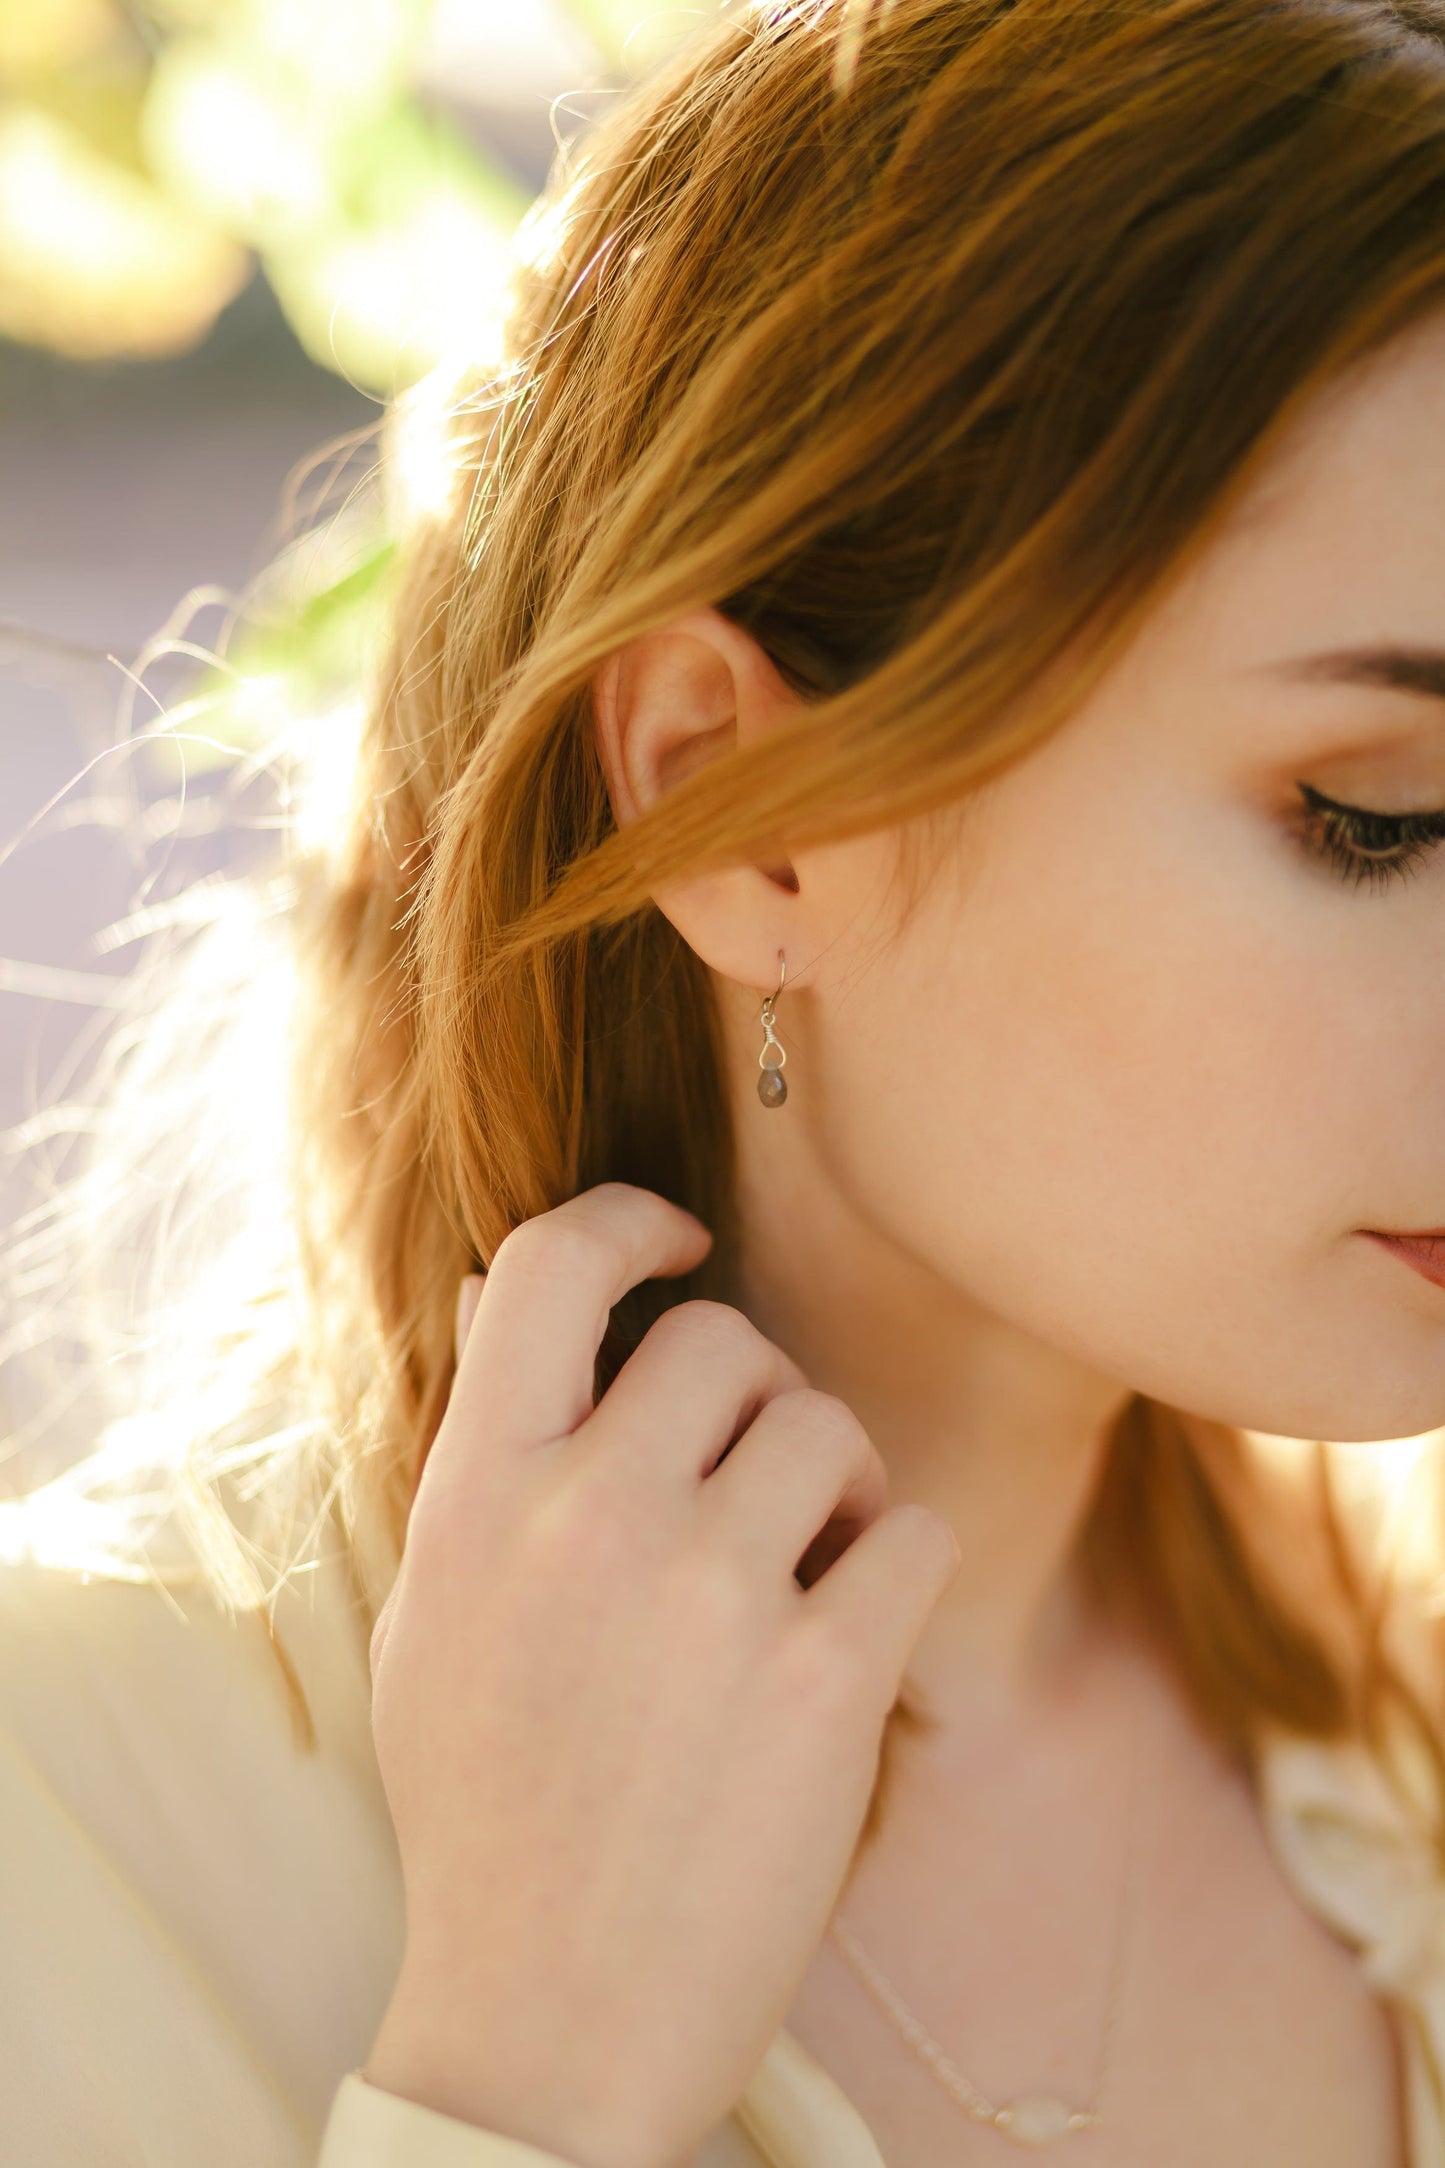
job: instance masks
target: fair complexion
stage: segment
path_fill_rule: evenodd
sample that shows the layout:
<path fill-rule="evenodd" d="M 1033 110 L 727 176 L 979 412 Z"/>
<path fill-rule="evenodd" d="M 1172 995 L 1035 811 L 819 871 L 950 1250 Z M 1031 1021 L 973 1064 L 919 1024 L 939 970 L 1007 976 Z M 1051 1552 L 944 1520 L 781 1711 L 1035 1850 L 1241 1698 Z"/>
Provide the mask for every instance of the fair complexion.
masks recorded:
<path fill-rule="evenodd" d="M 787 2010 L 847 1867 L 874 1780 L 882 1726 L 923 1620 L 958 1561 L 957 1544 L 927 1507 L 887 1504 L 878 1452 L 843 1404 L 806 1387 L 794 1363 L 732 1309 L 679 1304 L 651 1332 L 594 1409 L 592 1368 L 610 1308 L 633 1283 L 698 1263 L 710 1239 L 698 1222 L 649 1192 L 608 1183 L 517 1229 L 497 1251 L 460 1351 L 456 1382 L 413 1503 L 401 1570 L 372 1635 L 373 1736 L 402 1862 L 407 1930 L 401 1971 L 363 2073 L 375 2085 L 587 2168 L 685 2168 L 745 2084 Z M 857 1527 L 829 1571 L 805 1591 L 793 1576 L 797 1561 L 835 1517 Z"/>
<path fill-rule="evenodd" d="M 998 2161 L 1003 2141 L 967 2124 L 819 1939 L 847 1868 L 890 1685 L 906 1668 L 943 1724 L 905 1768 L 893 1824 L 848 1891 L 847 1916 L 950 2053 L 993 2092 L 1088 2089 L 1134 1742 L 1146 1738 L 1156 1843 L 1146 1853 L 1109 2130 L 1067 2143 L 1083 2168 L 1398 2167 L 1401 2139 L 1390 2033 L 1349 1958 L 1284 1887 L 1237 1775 L 1223 1767 L 1148 1654 L 1100 1629 L 1077 1598 L 1070 1563 L 1114 1416 L 1132 1392 L 1263 1433 L 1360 1441 L 1418 1434 L 1445 1414 L 1445 1297 L 1363 1232 L 1445 1226 L 1445 1130 L 1434 1115 L 1445 1037 L 1445 850 L 1400 879 L 1359 886 L 1312 849 L 1300 786 L 1385 816 L 1445 808 L 1445 701 L 1297 672 L 1301 660 L 1346 649 L 1445 649 L 1445 328 L 1436 323 L 1376 360 L 1302 422 L 1248 503 L 1067 727 L 969 807 L 911 915 L 895 912 L 898 835 L 879 834 L 674 884 L 656 900 L 714 974 L 726 1024 L 742 1160 L 746 1313 L 768 1357 L 707 1310 L 593 1415 L 574 1372 L 571 1402 L 519 1419 L 517 1337 L 600 1330 L 599 1287 L 537 1227 L 527 1274 L 494 1271 L 417 1507 L 389 1634 L 379 1634 L 377 1743 L 407 1870 L 408 1954 L 368 2075 L 589 2168 L 690 2162 L 782 2014 L 863 2109 L 887 2159 L 925 2168 Z M 705 609 L 636 641 L 597 676 L 598 745 L 623 822 L 701 762 L 788 725 L 797 702 L 747 635 Z M 686 1610 L 703 1503 L 734 1467 L 747 1474 L 748 1583 L 720 1610 Z M 585 1260 L 602 1280 L 685 1265 L 686 1237 L 631 1225 L 636 1203 L 604 1195 Z M 778 1013 L 791 1096 L 772 1113 L 756 1101 L 757 1004 L 783 950 L 790 970 Z M 827 1723 L 775 1633 L 800 1627 L 834 1584 Z M 576 1444 L 606 1438 L 636 1515 L 583 1540 L 601 1496 Z M 806 1593 L 789 1576 L 810 1532 L 851 1509 L 862 1532 Z M 760 1396 L 772 1452 L 704 1452 Z M 911 1561 L 886 1496 L 927 1506 Z M 957 1538 L 960 1571 L 926 1543 L 940 1522 Z M 568 1469 L 572 1514 L 545 1510 Z M 834 1437 L 826 1478 L 805 1440 Z M 616 1632 L 577 1635 L 576 1612 Z"/>
<path fill-rule="evenodd" d="M 1302 845 L 1299 784 L 1386 814 L 1445 809 L 1445 698 L 1293 676 L 1290 665 L 1347 647 L 1445 649 L 1445 322 L 1433 322 L 1320 407 L 1213 549 L 1068 727 L 974 803 L 911 919 L 900 927 L 888 892 L 898 841 L 890 832 L 793 854 L 797 891 L 753 865 L 674 887 L 660 903 L 715 974 L 728 1025 L 745 1205 L 749 1314 L 865 1421 L 900 1495 L 929 1502 L 956 1531 L 966 1565 L 928 1637 L 928 1671 L 960 1715 L 1025 1694 L 1064 1611 L 1060 1577 L 1098 1470 L 1107 1423 L 1135 1390 L 1198 1414 L 1285 1437 L 1373 1440 L 1416 1435 L 1445 1418 L 1445 1297 L 1357 1231 L 1445 1226 L 1445 1124 L 1437 1115 L 1445 1038 L 1445 848 L 1391 884 L 1356 887 Z M 649 802 L 699 755 L 785 728 L 797 705 L 747 635 L 704 612 L 637 644 L 601 685 L 601 734 L 621 818 Z M 769 1114 L 755 1100 L 758 996 L 776 985 L 780 948 L 790 975 L 778 1011 L 791 1097 Z"/>

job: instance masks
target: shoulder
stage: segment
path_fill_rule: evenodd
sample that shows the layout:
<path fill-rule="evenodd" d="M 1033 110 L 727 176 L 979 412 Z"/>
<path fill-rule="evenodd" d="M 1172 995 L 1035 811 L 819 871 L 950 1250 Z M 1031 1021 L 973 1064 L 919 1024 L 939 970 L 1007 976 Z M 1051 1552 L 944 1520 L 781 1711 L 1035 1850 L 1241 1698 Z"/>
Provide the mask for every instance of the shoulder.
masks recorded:
<path fill-rule="evenodd" d="M 394 1845 L 370 1745 L 367 1640 L 334 1562 L 283 1591 L 273 1613 L 276 1631 L 303 1687 L 316 1732 L 312 1750 L 299 1740 L 284 1674 L 262 1615 L 220 1607 L 197 1567 L 97 1571 L 32 1538 L 40 1525 L 9 1506 L 0 1511 L 0 1905 L 0 2091 L 20 2157 L 40 2168 L 95 2156 L 157 2164 L 310 2161 L 338 2078 L 364 2056 L 400 1956 L 401 1908 Z"/>
<path fill-rule="evenodd" d="M 244 1801 L 253 1787 L 239 1780 L 247 1767 L 270 1771 L 309 1759 L 362 1780 L 370 1769 L 368 1630 L 339 1550 L 333 1547 L 298 1566 L 268 1604 L 222 1602 L 170 1513 L 131 1547 L 86 1538 L 87 1522 L 34 1511 L 36 1498 L 0 1505 L 0 1727 L 10 1743 L 57 1773 L 70 1767 L 79 1781 L 111 1757 L 130 1763 L 184 1746 L 174 1775 L 192 1789 L 205 1783 L 208 1771 L 225 1778 L 227 1799 Z M 288 1674 L 301 1692 L 287 1692 Z"/>

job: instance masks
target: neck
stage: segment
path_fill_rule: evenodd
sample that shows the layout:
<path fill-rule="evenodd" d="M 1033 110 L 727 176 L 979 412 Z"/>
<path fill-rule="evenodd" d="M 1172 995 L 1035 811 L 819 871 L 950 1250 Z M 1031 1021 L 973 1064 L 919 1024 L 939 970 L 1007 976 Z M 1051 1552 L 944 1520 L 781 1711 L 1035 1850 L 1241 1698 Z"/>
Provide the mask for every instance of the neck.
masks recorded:
<path fill-rule="evenodd" d="M 761 1115 L 755 1101 L 738 1118 L 743 1307 L 756 1324 L 798 1361 L 814 1387 L 843 1397 L 867 1429 L 888 1470 L 890 1499 L 924 1502 L 948 1521 L 963 1551 L 963 1565 L 918 1642 L 909 1672 L 944 1723 L 998 1720 L 1043 1701 L 1063 1682 L 1092 1636 L 1075 1569 L 1076 1543 L 1103 1468 L 1110 1425 L 1129 1391 L 1017 1328 L 939 1277 L 896 1231 L 882 1229 L 841 1189 L 802 1134 L 781 1135 L 781 1116 Z"/>

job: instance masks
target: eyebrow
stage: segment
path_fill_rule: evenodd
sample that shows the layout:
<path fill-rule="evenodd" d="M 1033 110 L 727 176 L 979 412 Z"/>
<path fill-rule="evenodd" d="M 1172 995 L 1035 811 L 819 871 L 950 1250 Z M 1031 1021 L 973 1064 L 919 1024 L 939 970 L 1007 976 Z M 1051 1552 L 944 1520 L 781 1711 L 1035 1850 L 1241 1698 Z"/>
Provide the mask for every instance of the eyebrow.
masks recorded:
<path fill-rule="evenodd" d="M 1363 685 L 1378 689 L 1393 690 L 1445 702 L 1445 650 L 1387 645 L 1375 648 L 1335 650 L 1262 666 L 1268 674 L 1304 681 Z"/>

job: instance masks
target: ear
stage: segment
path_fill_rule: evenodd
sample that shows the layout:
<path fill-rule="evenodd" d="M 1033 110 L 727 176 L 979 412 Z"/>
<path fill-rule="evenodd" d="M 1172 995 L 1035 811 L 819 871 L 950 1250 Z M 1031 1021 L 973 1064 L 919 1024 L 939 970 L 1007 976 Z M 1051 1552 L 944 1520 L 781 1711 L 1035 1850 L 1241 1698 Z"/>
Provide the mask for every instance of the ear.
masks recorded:
<path fill-rule="evenodd" d="M 638 816 L 667 790 L 697 768 L 784 725 L 802 706 L 756 641 L 714 609 L 702 609 L 672 620 L 611 656 L 593 681 L 593 703 L 599 753 L 619 827 Z"/>
<path fill-rule="evenodd" d="M 593 678 L 592 699 L 598 751 L 619 828 L 634 820 L 675 784 L 716 758 L 765 738 L 794 719 L 804 704 L 751 636 L 711 608 L 678 617 L 611 656 Z M 815 950 L 808 931 L 809 897 L 795 865 L 783 860 L 741 865 L 670 883 L 653 899 L 701 959 L 719 973 L 751 988 L 767 990 L 777 983 L 779 950 L 787 954 L 790 978 Z"/>

